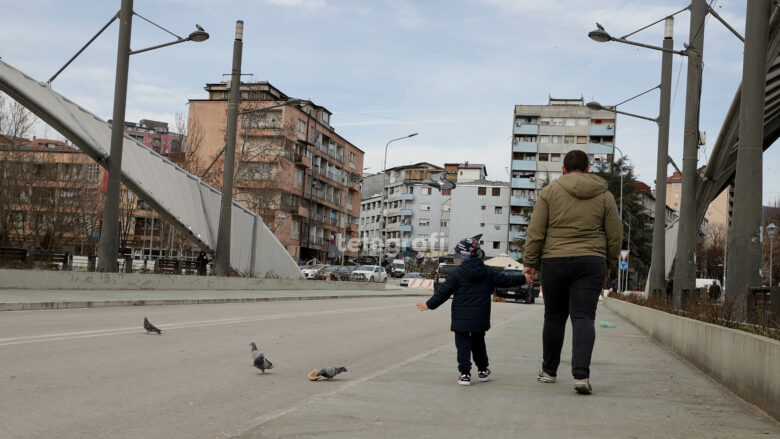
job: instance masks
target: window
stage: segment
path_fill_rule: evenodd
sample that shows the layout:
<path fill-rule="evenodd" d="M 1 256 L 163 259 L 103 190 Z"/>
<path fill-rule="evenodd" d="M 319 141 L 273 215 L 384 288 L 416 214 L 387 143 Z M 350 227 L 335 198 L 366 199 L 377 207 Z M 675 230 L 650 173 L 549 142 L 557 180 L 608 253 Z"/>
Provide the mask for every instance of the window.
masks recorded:
<path fill-rule="evenodd" d="M 484 196 L 485 194 L 486 196 L 486 187 L 478 187 L 478 195 Z M 484 207 L 483 205 L 483 209 L 484 211 Z"/>
<path fill-rule="evenodd" d="M 494 241 L 493 244 L 493 249 L 500 249 L 500 241 Z"/>
<path fill-rule="evenodd" d="M 539 153 L 539 156 L 538 161 L 548 161 L 549 155 L 548 153 Z"/>
<path fill-rule="evenodd" d="M 484 210 L 482 211 L 486 210 L 486 206 L 482 205 L 484 206 L 481 206 L 481 210 Z"/>
<path fill-rule="evenodd" d="M 561 160 L 561 154 L 550 154 L 550 161 L 555 162 L 560 162 Z"/>
<path fill-rule="evenodd" d="M 496 207 L 495 208 L 495 214 L 499 215 L 502 214 L 502 207 L 498 206 Z"/>
<path fill-rule="evenodd" d="M 443 227 L 448 227 L 448 221 L 440 221 L 440 226 Z"/>
<path fill-rule="evenodd" d="M 539 143 L 544 143 L 546 144 L 551 143 L 551 136 L 547 135 L 541 135 L 543 136 L 539 136 Z"/>
<path fill-rule="evenodd" d="M 354 166 L 356 163 L 356 155 L 354 152 L 350 152 L 349 155 L 349 160 L 350 164 Z"/>
<path fill-rule="evenodd" d="M 451 205 L 449 204 L 443 204 L 441 207 L 442 212 L 449 212 L 451 209 Z"/>
<path fill-rule="evenodd" d="M 574 144 L 575 142 L 575 136 L 565 136 L 564 139 L 564 144 Z"/>
<path fill-rule="evenodd" d="M 576 139 L 576 143 L 579 144 L 586 144 L 587 142 L 587 136 L 577 136 Z"/>
<path fill-rule="evenodd" d="M 481 228 L 485 226 L 485 223 L 480 223 L 480 226 Z"/>
<path fill-rule="evenodd" d="M 418 220 L 419 227 L 420 226 L 429 226 L 430 224 L 430 220 L 428 219 L 422 218 Z"/>
<path fill-rule="evenodd" d="M 492 188 L 492 196 L 500 196 L 500 189 L 501 188 L 496 187 Z"/>
<path fill-rule="evenodd" d="M 327 112 L 323 111 L 322 110 L 322 114 L 321 119 L 324 124 L 329 124 L 329 116 L 330 116 Z"/>
<path fill-rule="evenodd" d="M 298 118 L 297 125 L 297 130 L 299 134 L 305 135 L 306 129 L 306 124 L 303 120 L 299 119 Z"/>
<path fill-rule="evenodd" d="M 303 180 L 304 176 L 303 171 L 299 169 L 295 169 L 294 182 L 294 187 L 300 190 L 303 186 Z"/>
<path fill-rule="evenodd" d="M 442 195 L 445 196 L 451 195 L 451 189 L 444 189 L 446 190 L 442 190 Z"/>
<path fill-rule="evenodd" d="M 290 233 L 292 238 L 296 238 L 296 239 L 300 237 L 300 221 L 297 219 L 292 219 L 290 225 L 291 223 L 291 231 Z"/>
<path fill-rule="evenodd" d="M 551 135 L 552 139 L 551 143 L 555 144 L 559 144 L 563 143 L 563 136 L 552 136 Z"/>
<path fill-rule="evenodd" d="M 569 126 L 572 127 L 576 125 L 576 123 L 577 119 L 571 118 L 566 118 L 565 121 L 565 126 Z"/>
<path fill-rule="evenodd" d="M 484 244 L 484 240 L 480 240 L 479 242 L 482 247 Z"/>
<path fill-rule="evenodd" d="M 497 224 L 495 225 L 494 226 L 494 230 L 499 231 L 501 230 L 501 225 Z"/>
<path fill-rule="evenodd" d="M 422 190 L 422 194 L 427 195 L 431 195 L 432 191 L 432 188 L 423 188 Z"/>

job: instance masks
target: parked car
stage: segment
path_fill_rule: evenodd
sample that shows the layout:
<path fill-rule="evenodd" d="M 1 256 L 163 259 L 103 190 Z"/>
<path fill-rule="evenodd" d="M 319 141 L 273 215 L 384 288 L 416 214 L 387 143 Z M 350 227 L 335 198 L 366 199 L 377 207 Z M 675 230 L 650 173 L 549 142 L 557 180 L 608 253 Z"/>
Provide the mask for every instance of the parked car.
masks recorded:
<path fill-rule="evenodd" d="M 384 270 L 381 266 L 373 265 L 363 265 L 358 267 L 353 271 L 351 276 L 353 280 L 359 281 L 376 282 L 387 282 L 387 275 Z"/>
<path fill-rule="evenodd" d="M 301 267 L 301 271 L 305 279 L 313 279 L 319 271 L 323 269 L 327 265 L 319 264 L 312 265 L 306 265 Z"/>
<path fill-rule="evenodd" d="M 442 263 L 438 267 L 434 276 L 434 293 L 446 280 L 448 275 L 457 268 L 457 264 Z"/>
<path fill-rule="evenodd" d="M 408 288 L 411 279 L 414 279 L 423 278 L 422 274 L 417 272 L 409 272 L 411 273 L 406 273 L 400 281 L 400 286 L 407 286 Z"/>
<path fill-rule="evenodd" d="M 397 278 L 401 278 L 405 276 L 406 270 L 405 264 L 403 259 L 393 259 L 391 266 L 391 276 Z"/>
<path fill-rule="evenodd" d="M 533 283 L 523 285 L 523 286 L 508 288 L 494 288 L 494 296 L 521 303 L 533 304 L 538 297 L 541 285 L 539 281 L 535 278 Z M 494 270 L 506 273 L 512 275 L 522 275 L 522 270 L 516 269 L 497 267 L 492 267 Z"/>

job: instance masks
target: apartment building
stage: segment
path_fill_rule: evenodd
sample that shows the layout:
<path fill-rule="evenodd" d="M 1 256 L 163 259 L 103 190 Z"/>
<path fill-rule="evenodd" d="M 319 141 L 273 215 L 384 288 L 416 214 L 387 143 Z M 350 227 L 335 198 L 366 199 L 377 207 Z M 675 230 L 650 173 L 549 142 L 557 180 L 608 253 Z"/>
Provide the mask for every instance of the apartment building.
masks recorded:
<path fill-rule="evenodd" d="M 332 112 L 307 100 L 288 106 L 289 97 L 268 82 L 241 83 L 239 111 L 256 111 L 240 116 L 236 150 L 236 174 L 234 198 L 259 215 L 280 240 L 294 258 L 306 260 L 312 258 L 323 260 L 357 256 L 357 250 L 341 251 L 344 243 L 357 238 L 361 204 L 360 187 L 364 152 L 339 135 L 330 124 Z M 190 99 L 189 104 L 188 135 L 197 134 L 201 144 L 186 153 L 188 160 L 206 164 L 213 162 L 224 146 L 229 85 L 222 82 L 206 84 L 208 99 Z M 215 187 L 221 188 L 221 161 L 217 160 L 216 169 L 205 178 Z"/>
<path fill-rule="evenodd" d="M 381 217 L 382 211 L 381 207 L 382 203 L 382 195 L 380 193 L 365 197 L 361 201 L 361 208 L 359 224 L 358 228 L 359 232 L 359 256 L 367 256 L 380 257 L 382 252 L 382 224 Z"/>
<path fill-rule="evenodd" d="M 711 226 L 727 227 L 729 223 L 730 212 L 729 187 L 723 191 L 710 203 L 705 214 L 705 218 Z M 680 210 L 681 197 L 682 191 L 682 174 L 676 171 L 667 179 L 666 205 L 670 208 L 676 211 Z M 702 172 L 704 168 L 702 167 L 697 172 Z"/>
<path fill-rule="evenodd" d="M 181 152 L 182 144 L 182 135 L 169 130 L 168 123 L 146 119 L 141 119 L 138 123 L 125 121 L 124 126 L 124 134 L 131 137 L 144 145 L 160 154 L 165 155 Z M 110 125 L 111 120 L 107 121 Z"/>
<path fill-rule="evenodd" d="M 508 237 L 514 236 L 508 230 L 510 205 L 510 188 L 508 182 L 493 182 L 480 179 L 466 182 L 459 182 L 456 188 L 452 191 L 451 204 L 451 210 L 452 216 L 449 225 L 449 242 L 454 244 L 467 237 L 481 235 L 480 244 L 487 257 L 493 257 L 508 251 Z"/>
<path fill-rule="evenodd" d="M 515 105 L 512 136 L 509 232 L 515 239 L 510 239 L 508 252 L 511 257 L 520 259 L 522 251 L 522 246 L 533 206 L 538 193 L 542 188 L 562 175 L 563 156 L 571 150 L 578 149 L 585 151 L 589 156 L 592 168 L 598 168 L 603 162 L 612 162 L 614 155 L 614 144 L 616 128 L 615 114 L 605 110 L 593 110 L 585 106 L 583 99 L 557 99 L 550 97 L 547 105 Z"/>

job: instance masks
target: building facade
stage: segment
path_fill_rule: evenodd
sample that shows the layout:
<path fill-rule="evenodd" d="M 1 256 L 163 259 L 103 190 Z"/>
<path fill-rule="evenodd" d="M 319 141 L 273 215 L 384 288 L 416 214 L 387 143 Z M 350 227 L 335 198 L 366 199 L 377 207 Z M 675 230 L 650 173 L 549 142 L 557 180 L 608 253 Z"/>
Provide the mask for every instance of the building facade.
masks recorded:
<path fill-rule="evenodd" d="M 236 148 L 236 172 L 234 198 L 253 211 L 259 214 L 294 258 L 306 260 L 315 258 L 321 261 L 357 256 L 357 248 L 344 245 L 351 240 L 357 241 L 361 203 L 360 184 L 364 152 L 336 133 L 330 123 L 331 111 L 306 100 L 286 106 L 289 97 L 267 82 L 241 83 L 239 112 L 257 110 L 240 116 Z M 189 103 L 188 136 L 198 135 L 199 145 L 189 144 L 185 154 L 186 160 L 197 163 L 196 167 L 204 167 L 216 159 L 216 163 L 205 179 L 220 189 L 222 162 L 217 158 L 224 145 L 229 86 L 224 83 L 206 84 L 208 99 L 191 99 Z"/>
<path fill-rule="evenodd" d="M 487 257 L 493 257 L 508 251 L 508 239 L 512 234 L 508 234 L 510 191 L 509 182 L 493 182 L 482 180 L 475 180 L 466 182 L 459 182 L 456 188 L 452 191 L 451 206 L 452 214 L 449 231 L 449 242 L 454 244 L 465 238 L 481 235 L 480 244 Z"/>
<path fill-rule="evenodd" d="M 591 167 L 596 168 L 602 163 L 613 161 L 616 126 L 615 114 L 605 110 L 593 110 L 585 106 L 583 99 L 558 99 L 550 98 L 547 105 L 515 105 L 512 134 L 509 233 L 514 238 L 509 240 L 508 252 L 511 257 L 518 260 L 522 257 L 522 248 L 528 224 L 536 197 L 542 188 L 562 175 L 563 156 L 571 150 L 578 149 L 585 151 L 590 159 Z"/>
<path fill-rule="evenodd" d="M 705 218 L 710 226 L 727 228 L 729 224 L 730 212 L 729 191 L 730 193 L 730 187 L 723 191 L 710 203 L 705 214 Z M 667 178 L 667 193 L 666 205 L 670 208 L 676 211 L 680 210 L 681 197 L 682 191 L 682 174 L 676 171 L 671 176 Z M 699 168 L 700 173 L 704 168 Z"/>

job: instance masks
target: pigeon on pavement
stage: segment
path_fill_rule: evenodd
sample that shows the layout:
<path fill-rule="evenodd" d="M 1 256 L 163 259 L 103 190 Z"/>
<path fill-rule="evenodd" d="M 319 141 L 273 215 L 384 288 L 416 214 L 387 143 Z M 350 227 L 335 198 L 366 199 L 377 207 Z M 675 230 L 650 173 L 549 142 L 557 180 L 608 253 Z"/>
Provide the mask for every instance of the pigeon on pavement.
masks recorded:
<path fill-rule="evenodd" d="M 335 376 L 341 373 L 347 372 L 347 367 L 329 367 L 316 370 L 312 371 L 309 377 L 312 381 L 318 380 L 323 377 L 328 380 L 332 380 Z"/>
<path fill-rule="evenodd" d="M 145 316 L 144 321 L 144 328 L 147 332 L 147 333 L 151 332 L 155 332 L 160 335 L 162 331 L 151 323 L 149 321 Z"/>
<path fill-rule="evenodd" d="M 254 367 L 259 368 L 264 375 L 267 369 L 273 369 L 273 364 L 267 359 L 266 359 L 263 353 L 259 352 L 255 343 L 256 342 L 251 342 L 250 345 L 252 349 L 252 356 L 254 361 L 253 363 Z"/>

